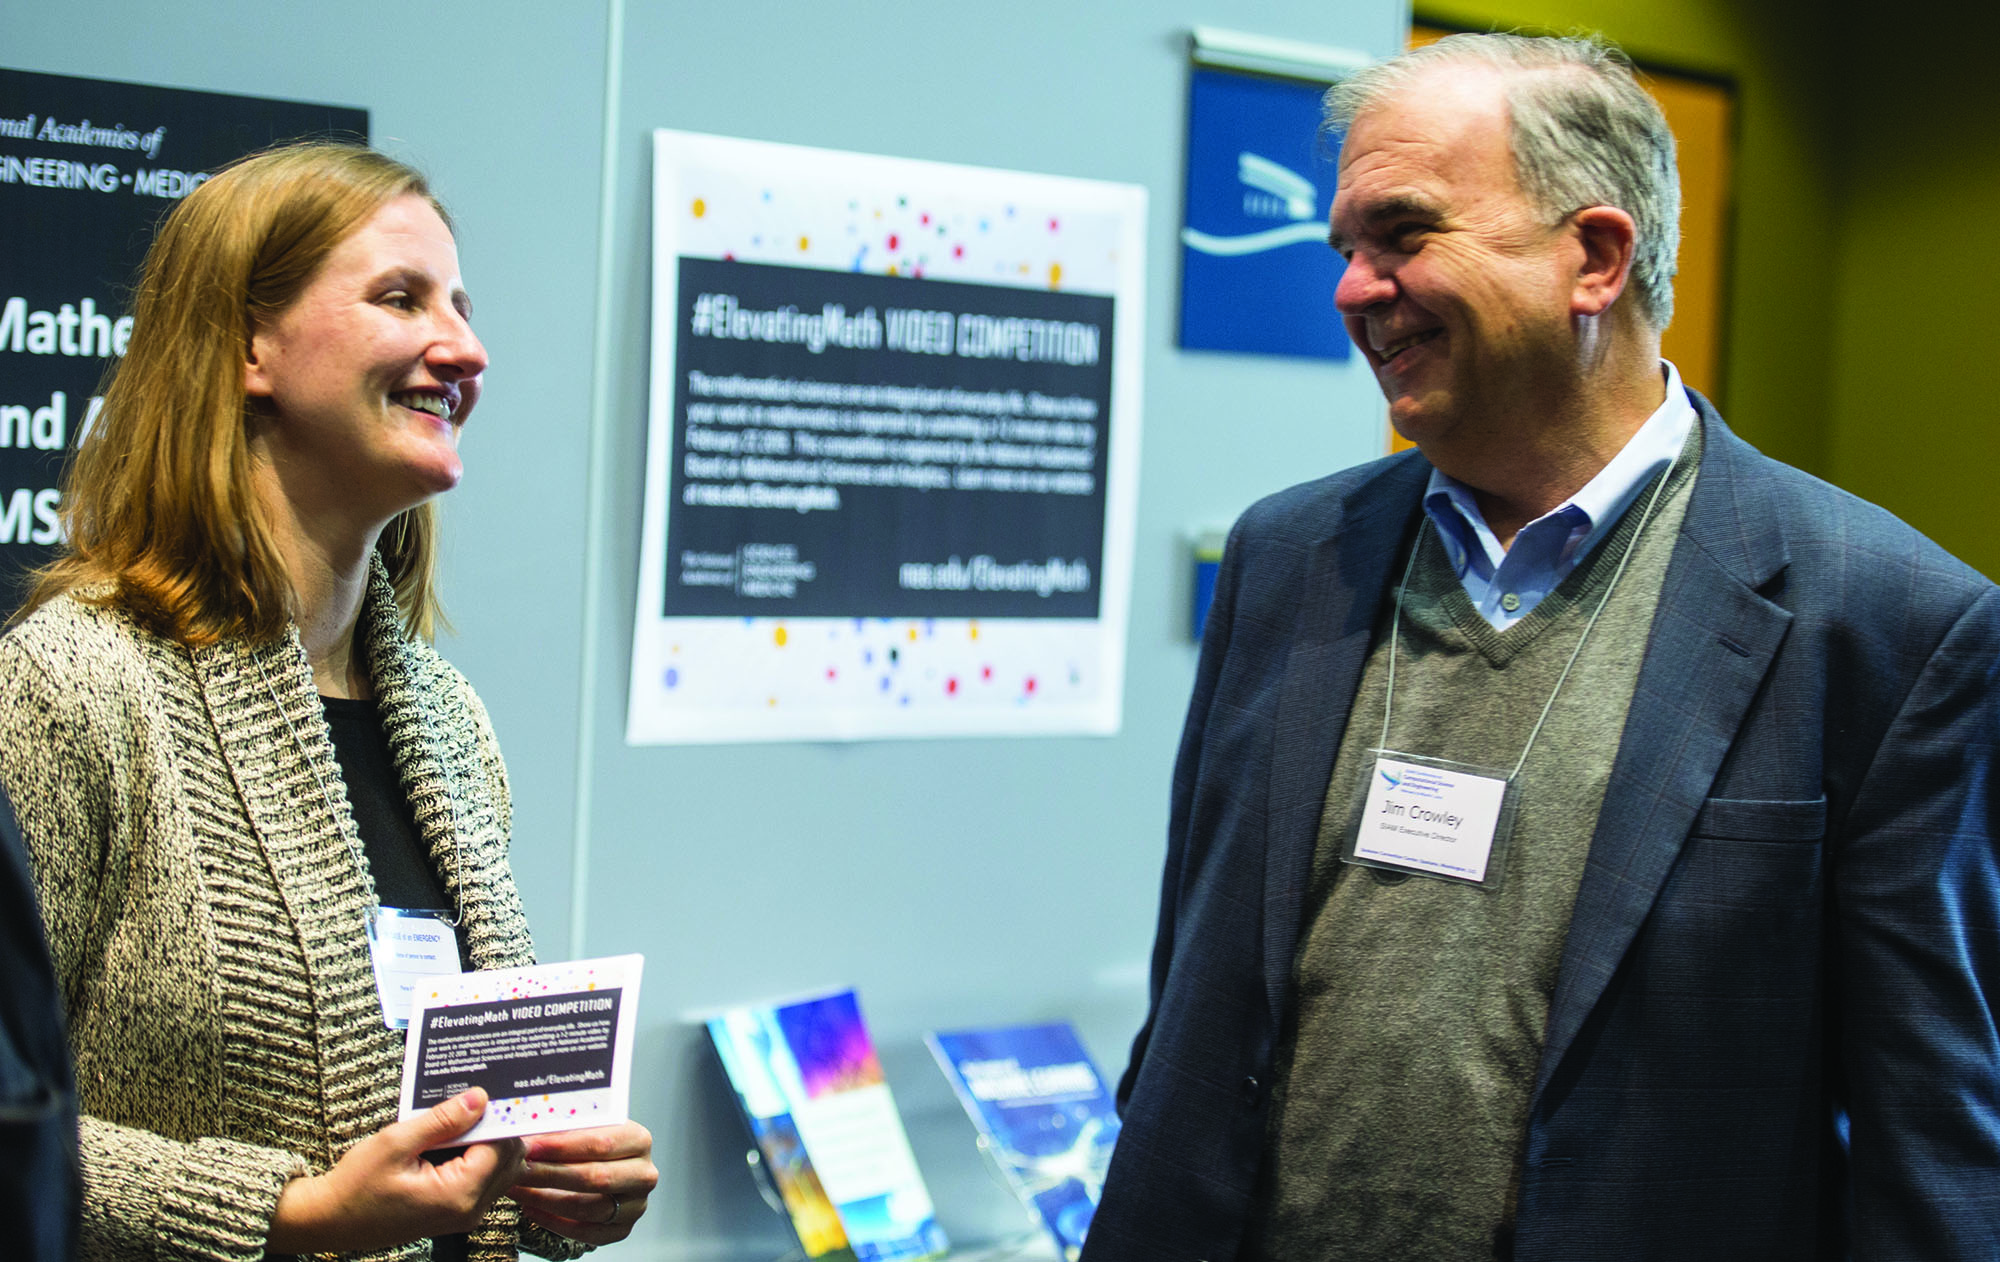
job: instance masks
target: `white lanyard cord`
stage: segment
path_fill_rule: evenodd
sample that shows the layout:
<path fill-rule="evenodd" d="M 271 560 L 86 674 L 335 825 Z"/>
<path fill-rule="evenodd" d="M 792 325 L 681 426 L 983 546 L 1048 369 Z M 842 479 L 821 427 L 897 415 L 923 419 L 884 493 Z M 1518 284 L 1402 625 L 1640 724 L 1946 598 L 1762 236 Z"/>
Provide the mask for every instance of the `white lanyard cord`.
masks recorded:
<path fill-rule="evenodd" d="M 1677 452 L 1660 476 L 1625 551 L 1608 583 L 1605 591 L 1578 640 L 1535 724 L 1515 766 L 1506 779 L 1510 783 L 1519 776 L 1560 692 L 1591 633 L 1605 609 L 1630 561 L 1678 462 Z M 1432 524 L 1426 512 L 1396 594 L 1389 648 L 1382 731 L 1377 747 L 1387 751 L 1395 674 L 1397 643 L 1400 637 L 1400 616 L 1405 593 L 1423 537 L 1423 526 Z"/>

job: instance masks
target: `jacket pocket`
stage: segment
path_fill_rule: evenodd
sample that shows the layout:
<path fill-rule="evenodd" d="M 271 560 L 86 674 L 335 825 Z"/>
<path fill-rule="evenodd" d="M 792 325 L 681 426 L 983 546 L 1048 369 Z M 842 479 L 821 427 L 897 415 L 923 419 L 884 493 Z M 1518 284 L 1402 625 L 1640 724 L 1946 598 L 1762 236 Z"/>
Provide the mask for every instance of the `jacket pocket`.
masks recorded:
<path fill-rule="evenodd" d="M 1826 829 L 1828 803 L 1824 795 L 1812 800 L 1707 799 L 1698 813 L 1691 832 L 1693 836 L 1731 840 L 1782 842 L 1815 842 L 1823 839 Z"/>

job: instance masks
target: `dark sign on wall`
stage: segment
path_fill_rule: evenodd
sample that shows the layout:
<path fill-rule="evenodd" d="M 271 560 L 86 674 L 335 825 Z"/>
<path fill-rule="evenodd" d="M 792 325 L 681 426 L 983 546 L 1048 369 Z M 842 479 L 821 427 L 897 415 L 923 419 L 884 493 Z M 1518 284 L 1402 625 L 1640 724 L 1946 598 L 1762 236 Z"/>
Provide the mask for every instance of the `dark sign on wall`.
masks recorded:
<path fill-rule="evenodd" d="M 330 137 L 366 141 L 367 111 L 0 69 L 0 603 L 9 612 L 20 602 L 24 574 L 47 560 L 60 539 L 60 478 L 65 457 L 94 416 L 106 372 L 122 354 L 131 335 L 130 296 L 138 267 L 161 216 L 214 170 L 243 155 L 285 139 Z"/>
<path fill-rule="evenodd" d="M 1096 618 L 1101 601 L 1114 301 L 1105 296 L 682 257 L 672 490 L 668 506 L 669 556 L 662 612 L 667 616 L 862 616 Z"/>

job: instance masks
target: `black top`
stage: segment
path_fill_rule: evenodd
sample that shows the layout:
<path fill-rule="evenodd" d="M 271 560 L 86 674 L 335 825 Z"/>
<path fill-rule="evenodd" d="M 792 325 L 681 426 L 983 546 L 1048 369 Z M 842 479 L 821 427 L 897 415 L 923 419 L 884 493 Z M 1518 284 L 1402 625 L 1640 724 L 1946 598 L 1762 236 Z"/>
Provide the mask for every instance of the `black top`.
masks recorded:
<path fill-rule="evenodd" d="M 391 757 L 376 701 L 320 697 L 331 734 L 334 751 L 379 900 L 382 906 L 410 910 L 451 911 L 450 903 L 415 823 L 414 812 Z M 467 1256 L 466 1235 L 433 1238 L 433 1262 L 457 1262 Z M 463 937 L 457 939 L 462 968 L 470 968 Z"/>
<path fill-rule="evenodd" d="M 335 754 L 381 905 L 388 907 L 449 912 L 450 905 L 415 822 L 414 813 L 392 759 L 376 701 L 320 697 L 332 737 Z"/>

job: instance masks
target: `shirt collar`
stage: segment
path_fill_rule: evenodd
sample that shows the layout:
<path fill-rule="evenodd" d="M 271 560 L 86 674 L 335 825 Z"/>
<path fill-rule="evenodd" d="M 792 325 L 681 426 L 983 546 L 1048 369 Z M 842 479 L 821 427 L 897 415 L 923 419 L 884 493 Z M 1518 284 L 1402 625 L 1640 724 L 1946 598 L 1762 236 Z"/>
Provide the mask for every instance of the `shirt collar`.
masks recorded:
<path fill-rule="evenodd" d="M 1524 532 L 1554 518 L 1568 523 L 1577 535 L 1568 558 L 1579 558 L 1611 528 L 1655 473 L 1672 462 L 1682 449 L 1697 417 L 1674 364 L 1662 359 L 1666 390 L 1665 400 L 1615 456 L 1570 499 L 1523 528 Z M 1483 517 L 1470 488 L 1433 467 L 1424 496 L 1424 508 L 1435 525 L 1455 570 L 1463 576 L 1468 567 L 1485 561 L 1479 568 L 1489 576 L 1506 554 Z"/>

